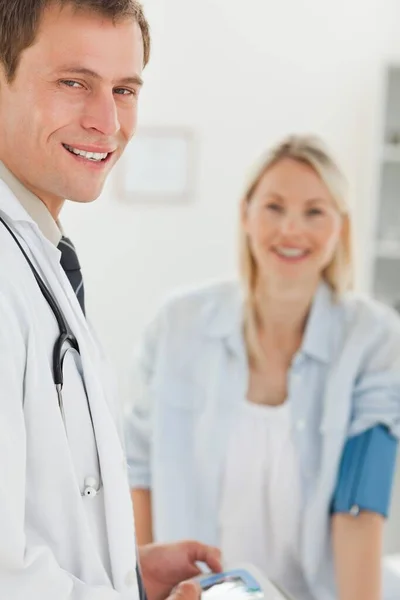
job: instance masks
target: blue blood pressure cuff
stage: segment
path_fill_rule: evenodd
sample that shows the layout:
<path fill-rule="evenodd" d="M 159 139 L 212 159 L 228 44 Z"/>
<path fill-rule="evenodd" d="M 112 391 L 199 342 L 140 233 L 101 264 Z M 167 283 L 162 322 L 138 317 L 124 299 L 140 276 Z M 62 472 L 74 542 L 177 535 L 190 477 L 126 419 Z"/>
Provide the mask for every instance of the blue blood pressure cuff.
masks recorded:
<path fill-rule="evenodd" d="M 347 513 L 356 515 L 362 510 L 378 513 L 386 517 L 388 516 L 396 459 L 398 441 L 385 426 L 379 425 L 347 440 L 342 457 L 337 484 L 334 494 L 331 509 L 333 513 Z"/>

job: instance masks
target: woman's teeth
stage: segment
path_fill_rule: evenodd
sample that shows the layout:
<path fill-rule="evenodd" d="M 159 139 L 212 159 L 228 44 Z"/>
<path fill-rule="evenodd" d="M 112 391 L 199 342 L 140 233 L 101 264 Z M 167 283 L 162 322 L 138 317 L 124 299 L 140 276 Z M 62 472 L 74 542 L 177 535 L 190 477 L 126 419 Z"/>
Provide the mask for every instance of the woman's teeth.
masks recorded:
<path fill-rule="evenodd" d="M 279 247 L 275 249 L 278 254 L 287 258 L 298 258 L 303 256 L 306 254 L 306 250 L 297 248 L 291 248 Z"/>

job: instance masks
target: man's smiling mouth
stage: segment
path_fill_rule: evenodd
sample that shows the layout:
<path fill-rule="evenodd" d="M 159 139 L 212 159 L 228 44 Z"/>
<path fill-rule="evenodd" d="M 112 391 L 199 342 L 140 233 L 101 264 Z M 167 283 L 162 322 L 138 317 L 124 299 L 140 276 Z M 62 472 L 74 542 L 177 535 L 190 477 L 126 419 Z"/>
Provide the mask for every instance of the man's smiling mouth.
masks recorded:
<path fill-rule="evenodd" d="M 96 162 L 102 162 L 106 160 L 111 154 L 111 152 L 91 152 L 83 150 L 70 146 L 66 144 L 62 144 L 64 148 L 72 154 L 79 156 L 91 161 Z"/>

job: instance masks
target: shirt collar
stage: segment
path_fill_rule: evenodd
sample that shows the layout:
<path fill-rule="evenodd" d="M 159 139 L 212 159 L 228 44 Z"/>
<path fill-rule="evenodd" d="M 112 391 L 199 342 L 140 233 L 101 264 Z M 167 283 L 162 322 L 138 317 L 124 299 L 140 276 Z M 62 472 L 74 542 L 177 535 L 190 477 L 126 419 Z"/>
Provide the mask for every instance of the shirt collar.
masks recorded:
<path fill-rule="evenodd" d="M 300 352 L 324 363 L 329 363 L 333 355 L 335 344 L 335 324 L 341 304 L 335 300 L 333 291 L 325 281 L 321 281 L 314 297 L 307 322 Z M 206 326 L 206 333 L 209 337 L 218 338 L 224 338 L 230 350 L 242 354 L 244 344 L 242 327 L 243 319 L 243 295 L 238 284 L 234 294 L 231 288 L 225 299 L 220 300 L 217 304 L 213 299 L 204 307 L 204 315 Z"/>
<path fill-rule="evenodd" d="M 5 165 L 0 160 L 0 177 L 10 189 L 30 217 L 35 221 L 42 233 L 54 246 L 58 246 L 62 236 L 60 227 L 53 218 L 44 203 L 24 186 Z"/>
<path fill-rule="evenodd" d="M 224 288 L 218 298 L 218 302 L 215 301 L 215 296 L 211 297 L 209 301 L 203 308 L 203 315 L 205 326 L 204 330 L 207 336 L 211 338 L 215 338 L 224 339 L 230 352 L 242 356 L 245 354 L 245 349 L 243 333 L 243 311 L 244 295 L 239 283 L 225 282 Z"/>
<path fill-rule="evenodd" d="M 336 300 L 332 288 L 323 280 L 318 287 L 311 308 L 307 322 L 300 352 L 325 363 L 329 363 L 333 355 L 336 340 L 335 329 L 335 324 L 337 319 L 338 313 L 341 309 L 341 305 L 340 301 Z M 337 327 L 336 331 L 340 331 Z"/>

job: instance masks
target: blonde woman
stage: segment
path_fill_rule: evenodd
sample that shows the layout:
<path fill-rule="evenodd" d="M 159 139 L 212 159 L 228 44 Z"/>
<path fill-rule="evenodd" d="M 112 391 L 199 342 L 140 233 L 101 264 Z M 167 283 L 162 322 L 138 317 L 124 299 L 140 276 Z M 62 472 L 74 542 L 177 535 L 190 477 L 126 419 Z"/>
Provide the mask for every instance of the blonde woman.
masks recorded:
<path fill-rule="evenodd" d="M 240 205 L 240 247 L 241 283 L 222 282 L 170 298 L 146 331 L 135 366 L 140 388 L 135 388 L 133 408 L 127 420 L 126 430 L 132 492 L 139 543 L 192 537 L 221 547 L 226 564 L 251 561 L 297 600 L 375 600 L 400 598 L 400 584 L 392 580 L 392 596 L 387 586 L 382 597 L 382 531 L 388 511 L 400 421 L 400 329 L 398 317 L 389 309 L 352 292 L 351 225 L 345 183 L 340 170 L 318 138 L 292 136 L 270 151 L 256 170 Z"/>

